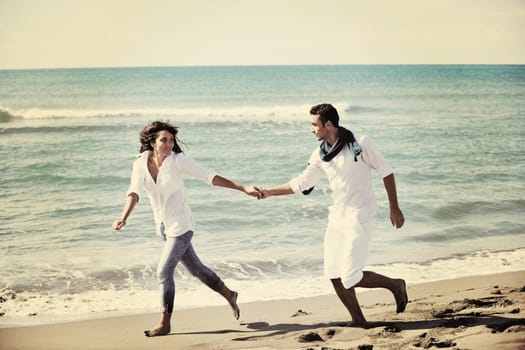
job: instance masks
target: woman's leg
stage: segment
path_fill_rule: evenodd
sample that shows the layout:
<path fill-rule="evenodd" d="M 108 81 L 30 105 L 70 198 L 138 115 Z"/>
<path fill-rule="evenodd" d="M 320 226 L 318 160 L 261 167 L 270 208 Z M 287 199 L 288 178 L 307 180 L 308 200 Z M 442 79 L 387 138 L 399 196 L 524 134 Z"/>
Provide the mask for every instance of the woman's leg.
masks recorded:
<path fill-rule="evenodd" d="M 161 318 L 157 327 L 151 330 L 145 331 L 146 336 L 156 336 L 168 334 L 171 329 L 171 317 L 173 310 L 175 290 L 174 272 L 177 264 L 181 259 L 190 244 L 193 232 L 190 231 L 180 236 L 172 238 L 168 237 L 165 244 L 157 269 L 157 275 L 160 287 L 161 295 Z"/>
<path fill-rule="evenodd" d="M 210 288 L 220 294 L 227 300 L 231 307 L 235 318 L 238 319 L 240 316 L 240 311 L 236 301 L 237 301 L 238 293 L 229 289 L 217 275 L 216 273 L 202 263 L 196 253 L 191 243 L 190 242 L 181 260 L 182 262 L 190 272 L 193 275 L 199 279 Z"/>

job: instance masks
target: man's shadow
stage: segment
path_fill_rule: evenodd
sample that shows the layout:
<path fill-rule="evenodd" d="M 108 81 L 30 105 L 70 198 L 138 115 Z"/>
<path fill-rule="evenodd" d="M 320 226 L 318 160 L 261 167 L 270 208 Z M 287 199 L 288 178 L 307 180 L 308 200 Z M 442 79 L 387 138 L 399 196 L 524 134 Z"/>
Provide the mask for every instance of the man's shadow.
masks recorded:
<path fill-rule="evenodd" d="M 367 329 L 371 329 L 383 327 L 382 332 L 396 333 L 409 330 L 425 330 L 439 327 L 448 328 L 484 326 L 492 330 L 493 333 L 499 333 L 504 331 L 511 326 L 520 325 L 525 325 L 525 318 L 511 318 L 496 316 L 491 316 L 465 315 L 467 316 L 454 317 L 447 319 L 435 319 L 415 321 L 389 321 L 369 322 Z M 209 331 L 187 332 L 170 333 L 170 335 L 196 335 L 238 333 L 250 333 L 250 335 L 234 338 L 235 341 L 245 341 L 268 338 L 283 335 L 294 332 L 303 331 L 310 331 L 322 328 L 345 327 L 347 323 L 343 322 L 318 323 L 314 324 L 286 323 L 282 323 L 271 325 L 266 322 L 253 322 L 251 323 L 241 324 L 248 328 L 247 330 L 231 329 Z"/>

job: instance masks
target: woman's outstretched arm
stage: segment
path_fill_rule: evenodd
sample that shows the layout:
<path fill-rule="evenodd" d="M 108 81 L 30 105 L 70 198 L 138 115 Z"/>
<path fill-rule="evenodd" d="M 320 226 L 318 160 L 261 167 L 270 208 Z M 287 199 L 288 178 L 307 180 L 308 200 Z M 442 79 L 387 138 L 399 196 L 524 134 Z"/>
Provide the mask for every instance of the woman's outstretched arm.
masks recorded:
<path fill-rule="evenodd" d="M 238 190 L 243 192 L 249 195 L 257 198 L 260 199 L 262 195 L 257 189 L 252 186 L 245 186 L 234 182 L 218 175 L 215 175 L 212 181 L 213 185 L 216 186 L 228 188 Z"/>
<path fill-rule="evenodd" d="M 127 196 L 127 197 L 121 217 L 113 223 L 113 230 L 119 231 L 126 225 L 126 221 L 129 216 L 135 207 L 139 200 L 139 198 L 137 194 L 133 192 Z"/>

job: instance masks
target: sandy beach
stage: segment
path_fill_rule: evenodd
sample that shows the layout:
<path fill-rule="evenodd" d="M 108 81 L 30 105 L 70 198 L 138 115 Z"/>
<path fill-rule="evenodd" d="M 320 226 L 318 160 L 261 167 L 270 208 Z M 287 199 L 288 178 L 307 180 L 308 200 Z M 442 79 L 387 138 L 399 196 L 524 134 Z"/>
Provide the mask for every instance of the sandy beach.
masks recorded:
<path fill-rule="evenodd" d="M 344 327 L 349 317 L 335 295 L 266 302 L 242 303 L 242 290 L 240 296 L 241 318 L 235 321 L 228 306 L 181 310 L 176 312 L 170 335 L 156 338 L 146 338 L 142 332 L 156 323 L 158 315 L 152 314 L 101 319 L 50 325 L 0 329 L 0 349 L 9 349 L 251 349 L 404 349 L 439 348 L 468 349 L 525 349 L 525 320 L 523 313 L 525 302 L 525 271 L 479 276 L 413 285 L 408 284 L 409 303 L 406 312 L 396 315 L 393 299 L 388 292 L 381 290 L 364 291 L 358 294 L 364 312 L 369 322 L 374 322 L 369 329 Z"/>

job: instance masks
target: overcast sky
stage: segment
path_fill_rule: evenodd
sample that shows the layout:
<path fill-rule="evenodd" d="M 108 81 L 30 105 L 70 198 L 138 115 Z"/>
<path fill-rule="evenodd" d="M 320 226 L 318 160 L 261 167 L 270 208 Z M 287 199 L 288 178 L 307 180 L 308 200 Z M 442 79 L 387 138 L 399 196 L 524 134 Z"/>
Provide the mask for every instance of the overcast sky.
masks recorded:
<path fill-rule="evenodd" d="M 29 68 L 141 66 L 246 65 L 347 64 L 525 64 L 525 0 L 206 0 L 0 0 L 0 69 Z"/>

